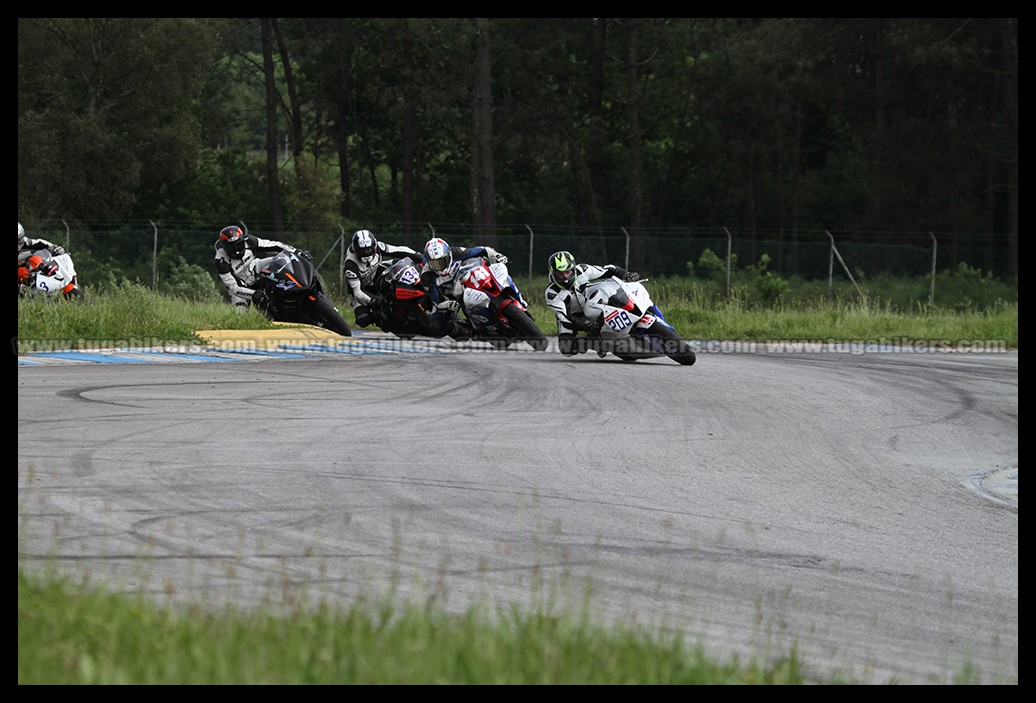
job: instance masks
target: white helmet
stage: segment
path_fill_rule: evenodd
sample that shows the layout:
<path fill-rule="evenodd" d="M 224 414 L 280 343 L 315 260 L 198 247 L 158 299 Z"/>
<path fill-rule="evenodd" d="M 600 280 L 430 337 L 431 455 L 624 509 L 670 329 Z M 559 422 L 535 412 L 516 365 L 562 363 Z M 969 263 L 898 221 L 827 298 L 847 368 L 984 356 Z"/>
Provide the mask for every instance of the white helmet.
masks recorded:
<path fill-rule="evenodd" d="M 18 226 L 18 249 L 20 250 L 22 247 L 26 238 L 25 228 L 19 223 Z"/>
<path fill-rule="evenodd" d="M 432 270 L 443 276 L 452 263 L 453 259 L 452 252 L 446 241 L 440 238 L 431 238 L 425 245 L 423 252 L 424 263 Z"/>

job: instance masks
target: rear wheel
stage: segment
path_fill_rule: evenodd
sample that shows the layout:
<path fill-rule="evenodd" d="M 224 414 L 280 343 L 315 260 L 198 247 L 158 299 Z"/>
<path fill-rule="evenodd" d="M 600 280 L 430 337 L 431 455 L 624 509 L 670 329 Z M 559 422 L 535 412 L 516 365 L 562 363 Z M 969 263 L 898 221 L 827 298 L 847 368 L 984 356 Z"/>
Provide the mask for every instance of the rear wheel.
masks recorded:
<path fill-rule="evenodd" d="M 660 346 L 660 350 L 669 358 L 680 364 L 689 366 L 695 364 L 696 356 L 689 343 L 684 340 L 671 328 L 657 320 L 648 330 L 647 334 L 655 339 Z"/>
<path fill-rule="evenodd" d="M 312 312 L 318 319 L 322 321 L 322 326 L 343 336 L 352 336 L 351 331 L 346 321 L 327 297 L 321 293 L 317 293 L 312 303 Z"/>
<path fill-rule="evenodd" d="M 545 351 L 549 343 L 544 333 L 540 330 L 531 316 L 517 304 L 509 304 L 503 308 L 502 313 L 508 320 L 515 331 L 518 338 L 527 343 L 536 351 Z"/>

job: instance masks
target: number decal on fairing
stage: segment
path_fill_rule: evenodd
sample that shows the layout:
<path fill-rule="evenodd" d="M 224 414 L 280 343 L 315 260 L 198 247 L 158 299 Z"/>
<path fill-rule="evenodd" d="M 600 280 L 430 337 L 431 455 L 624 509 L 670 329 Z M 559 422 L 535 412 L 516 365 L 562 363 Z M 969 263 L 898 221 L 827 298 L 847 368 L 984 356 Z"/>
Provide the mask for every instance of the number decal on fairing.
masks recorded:
<path fill-rule="evenodd" d="M 406 285 L 415 285 L 419 279 L 419 275 L 414 267 L 409 267 L 400 275 L 400 281 Z"/>
<path fill-rule="evenodd" d="M 621 332 L 631 325 L 633 322 L 625 311 L 622 310 L 618 310 L 605 317 L 605 321 L 611 329 L 617 332 Z"/>
<path fill-rule="evenodd" d="M 469 274 L 469 280 L 473 283 L 475 287 L 481 288 L 484 287 L 489 276 L 488 270 L 481 266 L 472 270 Z"/>
<path fill-rule="evenodd" d="M 495 279 L 489 270 L 484 266 L 478 266 L 464 275 L 462 281 L 462 285 L 475 290 L 484 291 L 494 297 L 499 296 L 500 290 Z"/>

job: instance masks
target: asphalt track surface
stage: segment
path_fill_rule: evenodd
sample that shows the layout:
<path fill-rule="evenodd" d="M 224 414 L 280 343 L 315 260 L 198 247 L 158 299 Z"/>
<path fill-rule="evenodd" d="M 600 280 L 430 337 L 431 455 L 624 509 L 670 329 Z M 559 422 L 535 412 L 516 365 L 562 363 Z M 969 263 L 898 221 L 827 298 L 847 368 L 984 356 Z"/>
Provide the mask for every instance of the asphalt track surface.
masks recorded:
<path fill-rule="evenodd" d="M 121 591 L 150 593 L 159 604 L 255 607 L 290 613 L 323 601 L 346 608 L 358 601 L 428 604 L 455 613 L 473 606 L 585 612 L 602 623 L 681 632 L 716 658 L 779 659 L 795 648 L 810 677 L 845 676 L 864 683 L 946 684 L 967 670 L 985 684 L 1018 683 L 1018 354 L 1006 353 L 805 352 L 741 351 L 702 347 L 696 365 L 684 368 L 664 358 L 628 363 L 590 353 L 568 360 L 555 351 L 449 349 L 360 335 L 339 346 L 304 345 L 250 354 L 197 350 L 104 353 L 101 359 L 21 356 L 18 371 L 19 564 L 31 569 L 53 569 Z"/>

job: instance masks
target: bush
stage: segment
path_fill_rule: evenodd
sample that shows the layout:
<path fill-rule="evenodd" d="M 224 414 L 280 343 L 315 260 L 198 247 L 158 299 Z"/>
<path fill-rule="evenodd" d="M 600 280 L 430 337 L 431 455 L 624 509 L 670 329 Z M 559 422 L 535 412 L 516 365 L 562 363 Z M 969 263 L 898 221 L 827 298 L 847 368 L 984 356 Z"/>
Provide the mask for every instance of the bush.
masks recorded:
<path fill-rule="evenodd" d="M 168 279 L 159 283 L 159 291 L 166 295 L 190 301 L 203 302 L 214 302 L 220 300 L 222 287 L 217 285 L 209 270 L 198 265 L 189 263 L 182 257 L 178 257 L 178 261 L 174 263 L 169 274 Z"/>
<path fill-rule="evenodd" d="M 1017 289 L 993 277 L 992 271 L 985 274 L 979 269 L 971 267 L 962 262 L 955 271 L 946 270 L 936 275 L 935 284 L 934 302 L 937 306 L 960 311 L 971 310 L 984 310 L 994 308 L 1000 303 L 1014 303 L 1018 302 Z M 926 285 L 930 286 L 932 276 L 927 276 Z"/>

